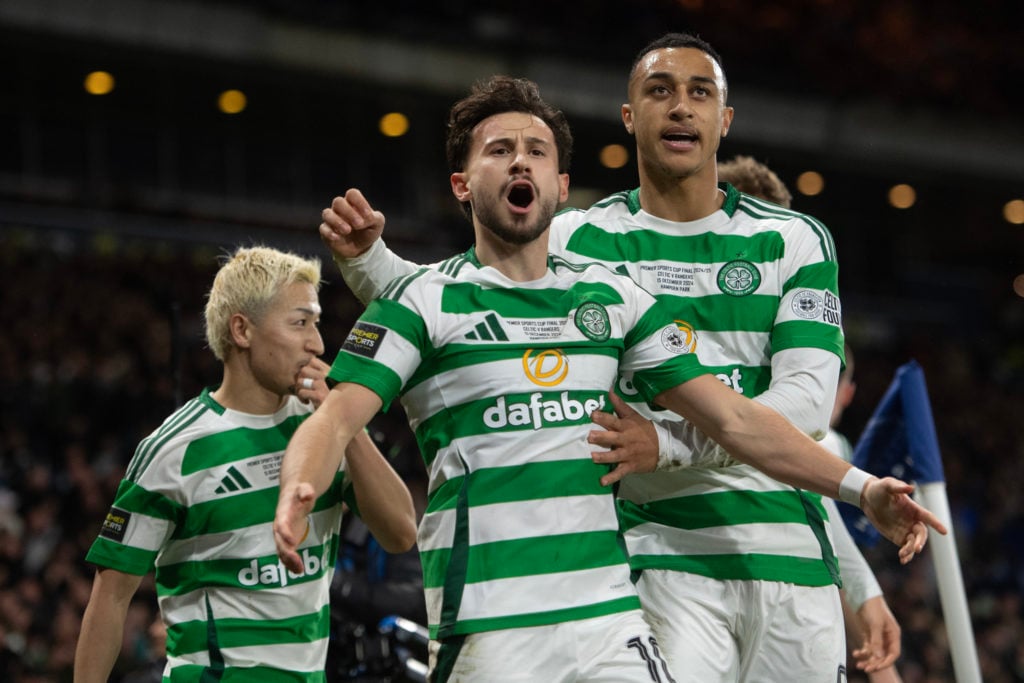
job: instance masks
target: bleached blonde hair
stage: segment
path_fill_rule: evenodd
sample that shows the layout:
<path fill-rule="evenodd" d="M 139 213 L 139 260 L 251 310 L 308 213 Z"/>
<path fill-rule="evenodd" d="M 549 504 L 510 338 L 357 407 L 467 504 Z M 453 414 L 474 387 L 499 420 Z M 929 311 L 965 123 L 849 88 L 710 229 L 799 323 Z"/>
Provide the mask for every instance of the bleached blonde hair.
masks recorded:
<path fill-rule="evenodd" d="M 206 341 L 216 357 L 223 362 L 233 344 L 230 329 L 230 319 L 235 313 L 240 313 L 255 321 L 259 320 L 283 288 L 295 282 L 310 283 L 318 292 L 321 282 L 321 263 L 317 258 L 308 259 L 295 254 L 264 246 L 240 247 L 223 262 L 208 293 L 205 309 Z"/>

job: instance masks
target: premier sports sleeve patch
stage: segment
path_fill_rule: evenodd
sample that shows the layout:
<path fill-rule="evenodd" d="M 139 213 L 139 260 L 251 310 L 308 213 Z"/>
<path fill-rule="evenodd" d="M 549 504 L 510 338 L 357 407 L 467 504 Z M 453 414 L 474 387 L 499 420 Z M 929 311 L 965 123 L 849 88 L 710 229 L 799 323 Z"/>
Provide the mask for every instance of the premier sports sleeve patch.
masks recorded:
<path fill-rule="evenodd" d="M 104 537 L 117 542 L 123 542 L 126 530 L 131 517 L 131 513 L 116 507 L 112 507 L 103 522 L 100 532 L 100 536 Z"/>
<path fill-rule="evenodd" d="M 388 331 L 387 328 L 369 323 L 357 321 L 342 346 L 342 350 L 350 352 L 371 359 L 375 357 Z"/>

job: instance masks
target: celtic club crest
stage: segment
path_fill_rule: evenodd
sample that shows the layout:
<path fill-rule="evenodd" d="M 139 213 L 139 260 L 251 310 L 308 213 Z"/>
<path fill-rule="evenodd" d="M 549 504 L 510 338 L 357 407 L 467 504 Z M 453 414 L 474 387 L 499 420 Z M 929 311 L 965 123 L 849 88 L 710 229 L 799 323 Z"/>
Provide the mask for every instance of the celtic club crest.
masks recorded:
<path fill-rule="evenodd" d="M 574 322 L 578 329 L 589 339 L 596 342 L 602 342 L 608 340 L 611 333 L 609 317 L 605 308 L 600 304 L 592 302 L 587 302 L 580 305 L 575 313 Z"/>
<path fill-rule="evenodd" d="M 761 275 L 756 266 L 746 260 L 734 260 L 723 265 L 718 274 L 717 281 L 720 290 L 724 293 L 731 296 L 745 296 L 755 291 L 761 283 Z"/>

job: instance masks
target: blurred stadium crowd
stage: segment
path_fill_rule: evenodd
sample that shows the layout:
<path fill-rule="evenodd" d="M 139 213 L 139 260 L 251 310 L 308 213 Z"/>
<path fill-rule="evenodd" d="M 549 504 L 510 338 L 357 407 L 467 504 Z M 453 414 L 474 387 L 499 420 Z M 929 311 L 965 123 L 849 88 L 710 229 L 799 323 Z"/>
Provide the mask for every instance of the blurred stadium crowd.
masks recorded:
<path fill-rule="evenodd" d="M 136 444 L 182 401 L 220 374 L 212 355 L 203 345 L 200 311 L 221 250 L 210 246 L 7 228 L 0 236 L 0 263 L 6 279 L 0 293 L 0 575 L 0 680 L 16 683 L 70 682 L 75 643 L 90 589 L 92 568 L 83 561 Z M 857 353 L 859 396 L 842 428 L 853 440 L 891 379 L 894 368 L 912 356 L 922 365 L 928 380 L 984 679 L 992 683 L 1024 681 L 1024 504 L 1018 488 L 1024 479 L 1024 444 L 1020 428 L 1024 370 L 1024 313 L 1019 305 L 1001 323 L 1000 341 L 922 334 L 888 350 L 861 344 Z M 898 665 L 906 683 L 945 683 L 954 679 L 929 553 L 902 568 L 888 544 L 865 551 L 903 628 L 903 656 Z M 127 622 L 117 673 L 125 683 L 161 656 L 159 635 L 149 633 L 157 611 L 151 578 L 138 593 Z M 325 265 L 323 330 L 329 357 L 360 309 L 329 261 Z M 403 422 L 394 419 L 379 427 L 402 476 L 415 481 L 422 467 Z"/>

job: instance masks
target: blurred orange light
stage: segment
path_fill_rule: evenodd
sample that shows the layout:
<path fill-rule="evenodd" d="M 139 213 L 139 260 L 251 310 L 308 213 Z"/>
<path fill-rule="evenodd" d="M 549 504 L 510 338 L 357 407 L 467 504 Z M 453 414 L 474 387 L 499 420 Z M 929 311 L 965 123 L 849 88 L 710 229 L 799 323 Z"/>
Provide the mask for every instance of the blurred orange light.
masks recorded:
<path fill-rule="evenodd" d="M 1015 293 L 1020 297 L 1024 298 L 1024 274 L 1020 274 L 1014 279 L 1013 284 L 1013 288 Z"/>
<path fill-rule="evenodd" d="M 1005 203 L 1003 210 L 1003 215 L 1006 221 L 1012 224 L 1017 225 L 1024 224 L 1024 199 L 1015 199 Z"/>
<path fill-rule="evenodd" d="M 806 171 L 798 176 L 796 182 L 796 187 L 799 192 L 806 196 L 815 196 L 819 194 L 823 191 L 825 185 L 823 176 L 819 173 L 815 171 Z"/>
<path fill-rule="evenodd" d="M 409 119 L 404 114 L 397 112 L 391 112 L 383 116 L 379 122 L 379 129 L 382 134 L 388 137 L 399 137 L 405 135 L 408 131 L 410 126 Z"/>
<path fill-rule="evenodd" d="M 96 95 L 104 95 L 108 94 L 114 89 L 115 83 L 114 77 L 109 73 L 105 71 L 93 71 L 86 76 L 84 80 L 84 88 L 89 94 Z"/>
<path fill-rule="evenodd" d="M 627 164 L 629 159 L 629 152 L 622 144 L 610 144 L 603 147 L 599 155 L 600 162 L 604 167 L 614 169 L 621 168 Z"/>
<path fill-rule="evenodd" d="M 245 94 L 239 90 L 234 89 L 230 89 L 221 93 L 218 98 L 218 107 L 220 111 L 226 114 L 237 114 L 243 111 L 247 105 L 247 99 Z"/>
<path fill-rule="evenodd" d="M 912 207 L 916 201 L 916 192 L 913 187 L 907 184 L 898 184 L 890 188 L 888 195 L 889 203 L 894 207 L 900 209 L 906 209 Z"/>

